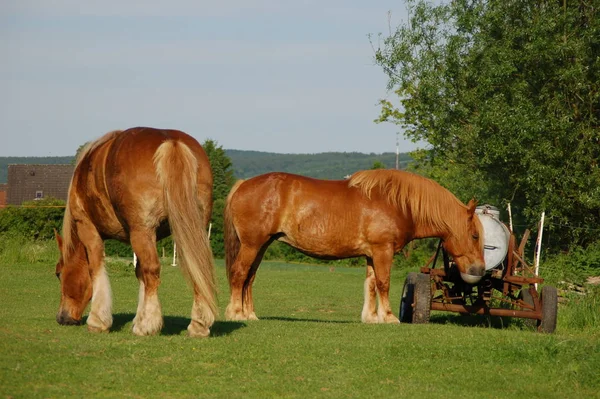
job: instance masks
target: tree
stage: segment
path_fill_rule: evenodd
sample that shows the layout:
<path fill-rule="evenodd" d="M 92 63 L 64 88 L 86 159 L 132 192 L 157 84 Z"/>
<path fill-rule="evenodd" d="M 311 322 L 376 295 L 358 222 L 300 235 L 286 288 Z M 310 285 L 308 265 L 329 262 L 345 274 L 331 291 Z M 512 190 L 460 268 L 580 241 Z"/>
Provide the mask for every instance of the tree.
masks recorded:
<path fill-rule="evenodd" d="M 389 86 L 399 96 L 399 105 L 382 99 L 380 120 L 401 124 L 409 138 L 426 141 L 432 146 L 420 158 L 422 167 L 440 175 L 478 183 L 485 199 L 501 204 L 510 201 L 515 211 L 523 216 L 529 226 L 534 226 L 541 212 L 545 210 L 556 249 L 587 244 L 597 239 L 597 227 L 600 223 L 600 79 L 600 16 L 592 1 L 523 1 L 493 2 L 481 0 L 457 0 L 449 4 L 433 5 L 423 1 L 407 0 L 411 16 L 409 22 L 398 27 L 376 48 L 375 59 L 389 77 Z"/>
<path fill-rule="evenodd" d="M 381 169 L 385 169 L 386 167 L 381 161 L 377 160 L 378 161 L 375 161 L 371 167 L 371 170 Z"/>
<path fill-rule="evenodd" d="M 83 151 L 90 143 L 89 141 L 79 146 L 76 152 L 75 156 L 71 162 L 74 166 L 76 164 L 79 159 L 80 156 Z"/>
<path fill-rule="evenodd" d="M 41 200 L 27 201 L 20 207 L 9 206 L 5 208 L 0 209 L 0 235 L 11 235 L 24 237 L 28 239 L 41 240 L 45 240 L 54 239 L 54 229 L 61 230 L 65 202 L 54 198 L 46 198 Z"/>
<path fill-rule="evenodd" d="M 223 221 L 226 198 L 235 181 L 233 174 L 233 166 L 231 160 L 225 153 L 224 149 L 213 140 L 207 139 L 202 145 L 209 158 L 211 167 L 213 174 L 213 209 L 211 219 L 212 226 L 211 231 L 211 246 L 215 257 L 224 257 L 224 232 Z"/>
<path fill-rule="evenodd" d="M 231 160 L 226 154 L 224 149 L 215 141 L 211 139 L 206 139 L 202 145 L 209 159 L 213 174 L 214 183 L 213 186 L 213 200 L 224 199 L 226 198 L 235 181 L 233 173 L 233 166 Z"/>

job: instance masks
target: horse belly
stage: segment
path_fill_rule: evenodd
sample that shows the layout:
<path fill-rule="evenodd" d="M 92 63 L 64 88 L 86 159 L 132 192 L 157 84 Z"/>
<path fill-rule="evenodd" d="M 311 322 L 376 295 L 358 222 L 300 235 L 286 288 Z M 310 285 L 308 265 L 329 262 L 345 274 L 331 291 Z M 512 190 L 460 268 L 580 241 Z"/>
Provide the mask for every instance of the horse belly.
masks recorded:
<path fill-rule="evenodd" d="M 361 242 L 357 226 L 348 226 L 344 223 L 336 222 L 331 223 L 323 219 L 317 219 L 310 221 L 303 221 L 287 231 L 279 240 L 288 244 L 311 256 L 326 258 L 344 258 L 362 255 L 361 246 Z"/>

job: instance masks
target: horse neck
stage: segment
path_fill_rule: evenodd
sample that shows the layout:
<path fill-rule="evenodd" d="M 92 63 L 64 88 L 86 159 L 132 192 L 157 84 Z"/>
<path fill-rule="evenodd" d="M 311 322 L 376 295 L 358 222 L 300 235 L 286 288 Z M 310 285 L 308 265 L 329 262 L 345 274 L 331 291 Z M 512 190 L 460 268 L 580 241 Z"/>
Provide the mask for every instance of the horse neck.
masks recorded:
<path fill-rule="evenodd" d="M 445 240 L 455 231 L 462 218 L 464 206 L 457 202 L 456 204 L 448 203 L 441 204 L 434 211 L 430 211 L 423 215 L 413 215 L 414 237 L 415 239 L 437 237 Z"/>

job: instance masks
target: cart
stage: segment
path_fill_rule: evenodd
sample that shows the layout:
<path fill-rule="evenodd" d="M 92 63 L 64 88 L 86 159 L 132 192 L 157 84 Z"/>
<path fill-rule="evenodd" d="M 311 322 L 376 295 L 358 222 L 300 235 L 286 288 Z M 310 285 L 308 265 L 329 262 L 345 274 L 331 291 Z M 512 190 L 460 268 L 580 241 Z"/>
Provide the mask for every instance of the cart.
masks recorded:
<path fill-rule="evenodd" d="M 486 275 L 476 284 L 469 284 L 463 281 L 457 267 L 440 243 L 435 253 L 419 273 L 409 273 L 404 283 L 400 305 L 399 317 L 401 322 L 410 323 L 429 323 L 431 310 L 494 316 L 523 318 L 531 320 L 526 324 L 537 326 L 537 331 L 545 333 L 553 333 L 556 327 L 558 297 L 556 288 L 545 284 L 539 292 L 536 286 L 544 282 L 525 261 L 524 251 L 530 232 L 526 230 L 517 248 L 515 235 L 499 220 L 499 213 L 497 209 L 488 205 L 477 207 L 476 213 L 484 226 L 484 255 L 486 267 Z M 441 257 L 441 268 L 436 266 Z"/>

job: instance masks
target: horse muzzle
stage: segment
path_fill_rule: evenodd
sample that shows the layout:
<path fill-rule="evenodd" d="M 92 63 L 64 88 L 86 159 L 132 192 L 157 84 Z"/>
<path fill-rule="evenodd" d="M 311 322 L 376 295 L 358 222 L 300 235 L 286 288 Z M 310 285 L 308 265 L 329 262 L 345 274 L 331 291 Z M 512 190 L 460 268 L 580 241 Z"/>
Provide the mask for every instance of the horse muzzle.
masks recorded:
<path fill-rule="evenodd" d="M 463 272 L 460 273 L 462 280 L 468 284 L 477 284 L 485 274 L 485 267 L 483 266 L 479 267 L 477 266 L 471 266 L 466 269 L 467 273 L 463 273 Z"/>
<path fill-rule="evenodd" d="M 56 319 L 57 323 L 61 325 L 81 325 L 83 321 L 74 319 L 65 311 L 62 311 L 57 314 Z"/>

